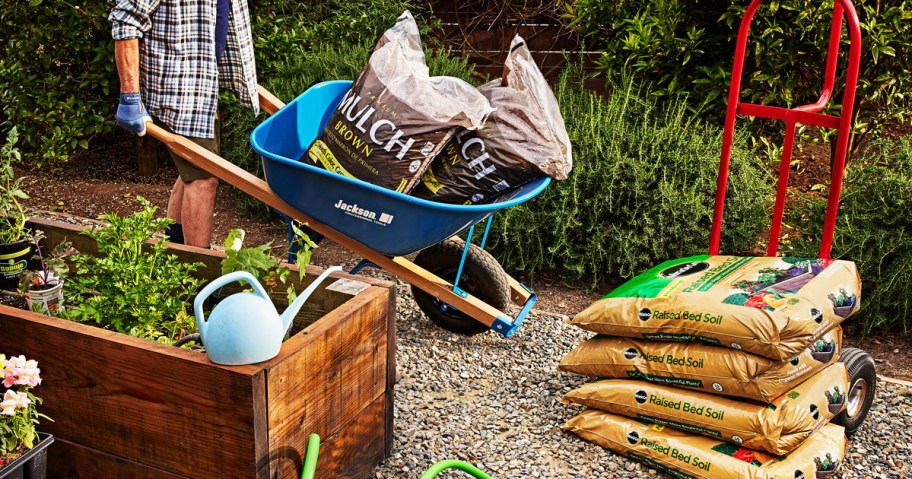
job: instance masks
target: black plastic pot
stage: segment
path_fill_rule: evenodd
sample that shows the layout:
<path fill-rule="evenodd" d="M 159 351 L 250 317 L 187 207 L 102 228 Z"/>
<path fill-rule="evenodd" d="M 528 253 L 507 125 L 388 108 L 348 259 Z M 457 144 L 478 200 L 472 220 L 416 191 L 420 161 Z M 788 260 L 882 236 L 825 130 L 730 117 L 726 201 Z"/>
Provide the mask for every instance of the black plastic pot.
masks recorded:
<path fill-rule="evenodd" d="M 47 448 L 53 443 L 54 439 L 52 435 L 43 433 L 38 433 L 39 437 L 39 441 L 34 448 L 10 463 L 0 467 L 0 479 L 47 479 Z"/>
<path fill-rule="evenodd" d="M 29 259 L 32 252 L 32 246 L 30 242 L 26 240 L 21 240 L 16 242 L 0 244 L 0 289 L 14 291 L 18 289 L 19 279 L 19 275 L 27 268 Z"/>

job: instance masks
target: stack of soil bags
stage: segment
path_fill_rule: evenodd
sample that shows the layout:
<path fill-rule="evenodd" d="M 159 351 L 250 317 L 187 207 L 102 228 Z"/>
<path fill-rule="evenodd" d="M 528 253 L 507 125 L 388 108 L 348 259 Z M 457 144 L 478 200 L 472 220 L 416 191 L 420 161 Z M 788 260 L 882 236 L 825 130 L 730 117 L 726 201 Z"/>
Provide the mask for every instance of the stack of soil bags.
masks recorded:
<path fill-rule="evenodd" d="M 327 170 L 400 192 L 443 203 L 472 204 L 501 200 L 524 184 L 543 175 L 564 180 L 572 167 L 571 146 L 556 99 L 534 61 L 524 41 L 518 36 L 513 40 L 502 78 L 483 85 L 478 89 L 455 77 L 430 77 L 414 17 L 407 10 L 377 43 L 367 65 L 344 96 L 323 130 L 301 159 Z"/>
<path fill-rule="evenodd" d="M 558 369 L 604 379 L 583 386 L 565 395 L 564 402 L 590 407 L 565 425 L 566 429 L 610 449 L 681 477 L 721 478 L 828 477 L 843 458 L 847 442 L 842 427 L 828 423 L 845 409 L 849 378 L 845 365 L 839 362 L 842 338 L 839 323 L 858 309 L 861 284 L 853 262 L 795 258 L 698 256 L 661 264 L 622 285 L 570 320 L 573 324 L 599 334 L 576 347 L 563 360 Z"/>

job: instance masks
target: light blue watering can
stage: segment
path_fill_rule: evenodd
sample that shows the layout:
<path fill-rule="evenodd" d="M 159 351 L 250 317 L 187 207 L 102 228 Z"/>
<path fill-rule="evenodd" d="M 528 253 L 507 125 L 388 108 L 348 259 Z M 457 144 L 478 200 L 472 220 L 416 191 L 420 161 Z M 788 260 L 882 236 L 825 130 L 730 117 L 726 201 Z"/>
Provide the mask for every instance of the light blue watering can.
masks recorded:
<path fill-rule="evenodd" d="M 245 271 L 233 272 L 219 277 L 203 288 L 194 300 L 194 309 L 201 339 L 212 362 L 225 365 L 240 365 L 257 363 L 268 360 L 278 355 L 284 336 L 290 328 L 293 319 L 308 298 L 328 275 L 334 272 L 341 271 L 341 267 L 335 266 L 326 270 L 309 285 L 288 307 L 283 314 L 279 315 L 268 294 L 252 274 Z M 225 285 L 236 281 L 244 281 L 254 288 L 254 293 L 242 292 L 231 295 L 220 302 L 211 312 L 208 319 L 204 316 L 203 307 L 204 301 L 213 293 Z"/>

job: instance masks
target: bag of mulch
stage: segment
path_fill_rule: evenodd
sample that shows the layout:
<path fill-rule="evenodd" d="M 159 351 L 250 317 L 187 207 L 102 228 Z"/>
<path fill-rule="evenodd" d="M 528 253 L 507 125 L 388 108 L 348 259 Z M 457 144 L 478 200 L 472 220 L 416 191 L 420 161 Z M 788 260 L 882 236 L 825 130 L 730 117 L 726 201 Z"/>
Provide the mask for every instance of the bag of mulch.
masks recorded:
<path fill-rule="evenodd" d="M 743 257 L 702 255 L 664 263 L 628 281 L 574 317 L 572 323 L 584 329 L 611 336 L 623 336 L 665 341 L 698 341 L 746 351 L 773 359 L 784 360 L 795 356 L 858 309 L 861 281 L 854 263 L 834 260 L 767 257 Z"/>
<path fill-rule="evenodd" d="M 407 10 L 378 42 L 367 65 L 341 100 L 326 126 L 302 158 L 328 170 L 400 192 L 410 192 L 430 162 L 443 148 L 459 128 L 473 130 L 479 128 L 492 109 L 487 99 L 468 83 L 452 77 L 430 77 L 414 18 Z"/>
<path fill-rule="evenodd" d="M 474 204 L 509 198 L 508 192 L 542 175 L 564 180 L 572 167 L 571 144 L 556 99 L 547 82 L 535 63 L 523 39 L 517 35 L 512 42 L 501 79 L 484 84 L 478 89 L 495 109 L 482 128 L 475 131 L 462 131 L 455 136 L 423 175 L 413 194 L 418 197 L 444 203 Z"/>
<path fill-rule="evenodd" d="M 770 403 L 811 376 L 838 360 L 841 349 L 842 330 L 838 327 L 829 331 L 803 352 L 785 361 L 777 361 L 736 350 L 694 343 L 647 341 L 621 337 L 596 336 L 578 345 L 560 363 L 559 370 L 600 378 L 622 378 L 643 379 L 652 383 L 694 389 L 709 393 L 749 399 Z"/>
<path fill-rule="evenodd" d="M 778 456 L 663 426 L 624 417 L 592 409 L 588 409 L 564 424 L 564 429 L 594 443 L 655 469 L 663 470 L 677 478 L 738 479 L 823 479 L 830 477 L 844 460 L 846 440 L 843 427 L 831 424 L 824 425 L 793 451 L 786 455 Z"/>
<path fill-rule="evenodd" d="M 630 379 L 606 379 L 587 384 L 566 394 L 563 403 L 573 403 L 698 434 L 733 443 L 749 449 L 760 449 L 776 455 L 789 453 L 802 443 L 815 431 L 844 409 L 849 376 L 844 364 L 836 362 L 769 403 L 735 399 Z"/>

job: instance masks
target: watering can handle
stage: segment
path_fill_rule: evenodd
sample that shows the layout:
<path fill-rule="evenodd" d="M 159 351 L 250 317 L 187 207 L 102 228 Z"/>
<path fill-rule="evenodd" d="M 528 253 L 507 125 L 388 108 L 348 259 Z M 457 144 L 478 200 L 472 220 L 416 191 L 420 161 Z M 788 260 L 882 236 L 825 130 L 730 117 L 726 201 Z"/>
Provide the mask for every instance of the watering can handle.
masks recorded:
<path fill-rule="evenodd" d="M 270 299 L 267 293 L 257 279 L 250 273 L 246 271 L 236 271 L 217 278 L 207 285 L 202 290 L 196 297 L 194 301 L 194 312 L 201 334 L 205 335 L 205 330 L 207 322 L 203 310 L 203 305 L 206 299 L 213 293 L 227 284 L 237 281 L 245 281 L 252 287 L 257 295 L 262 297 L 268 301 Z"/>

